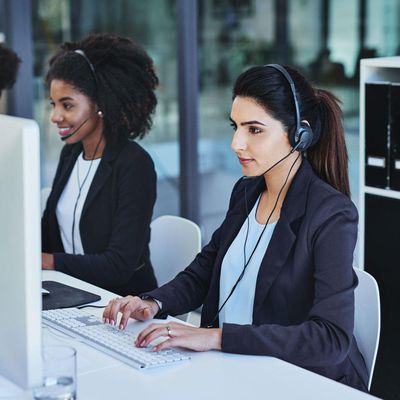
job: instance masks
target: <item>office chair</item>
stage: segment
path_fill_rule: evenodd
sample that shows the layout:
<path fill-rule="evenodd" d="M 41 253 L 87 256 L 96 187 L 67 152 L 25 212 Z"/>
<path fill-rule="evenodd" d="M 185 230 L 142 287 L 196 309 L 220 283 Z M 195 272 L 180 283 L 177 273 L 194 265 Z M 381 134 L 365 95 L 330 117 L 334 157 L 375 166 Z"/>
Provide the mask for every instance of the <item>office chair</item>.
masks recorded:
<path fill-rule="evenodd" d="M 150 257 L 159 286 L 163 285 L 172 279 L 190 263 L 201 250 L 201 234 L 199 226 L 190 220 L 176 216 L 165 215 L 159 217 L 152 221 L 151 226 Z"/>
<path fill-rule="evenodd" d="M 41 196 L 41 215 L 43 215 L 44 210 L 45 210 L 48 197 L 49 196 L 51 191 L 51 187 L 43 187 L 41 190 L 40 194 Z"/>
<path fill-rule="evenodd" d="M 354 334 L 360 351 L 364 358 L 367 368 L 369 376 L 368 386 L 368 390 L 370 389 L 377 355 L 380 333 L 380 302 L 379 289 L 376 280 L 368 273 L 358 268 L 354 268 L 358 278 L 359 283 L 355 291 L 355 313 Z"/>
<path fill-rule="evenodd" d="M 150 256 L 159 287 L 160 286 L 170 281 L 181 271 L 190 264 L 201 249 L 201 232 L 199 226 L 190 220 L 180 217 L 167 215 L 158 217 L 151 223 Z M 199 318 L 196 312 L 182 315 L 176 317 L 182 320 L 198 325 Z"/>

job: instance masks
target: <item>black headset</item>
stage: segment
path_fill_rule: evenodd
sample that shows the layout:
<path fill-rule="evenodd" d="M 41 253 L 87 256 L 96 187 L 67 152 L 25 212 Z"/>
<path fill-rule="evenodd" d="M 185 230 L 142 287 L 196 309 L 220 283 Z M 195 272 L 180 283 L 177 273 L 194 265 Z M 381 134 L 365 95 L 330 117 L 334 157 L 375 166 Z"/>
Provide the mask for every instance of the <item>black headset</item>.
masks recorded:
<path fill-rule="evenodd" d="M 310 147 L 314 142 L 314 134 L 312 129 L 308 123 L 301 121 L 300 116 L 299 104 L 297 98 L 296 94 L 296 90 L 294 82 L 287 70 L 282 66 L 278 64 L 267 64 L 263 66 L 273 68 L 282 74 L 288 83 L 291 90 L 294 107 L 295 108 L 296 124 L 294 129 L 289 129 L 288 136 L 289 134 L 289 142 L 293 148 L 299 151 L 304 151 Z"/>

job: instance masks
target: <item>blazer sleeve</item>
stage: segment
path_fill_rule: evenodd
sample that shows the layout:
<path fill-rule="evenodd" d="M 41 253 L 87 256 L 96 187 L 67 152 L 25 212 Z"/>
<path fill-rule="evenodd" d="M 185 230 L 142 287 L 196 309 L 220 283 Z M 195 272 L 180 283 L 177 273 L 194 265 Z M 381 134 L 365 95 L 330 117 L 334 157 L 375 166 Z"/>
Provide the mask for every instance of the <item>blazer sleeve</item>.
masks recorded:
<path fill-rule="evenodd" d="M 314 266 L 314 302 L 306 320 L 298 325 L 288 326 L 269 324 L 257 326 L 224 323 L 222 334 L 222 351 L 234 353 L 273 356 L 303 367 L 333 365 L 342 362 L 349 352 L 352 339 L 354 322 L 354 290 L 358 282 L 352 267 L 353 255 L 357 234 L 358 213 L 356 209 L 352 203 L 336 197 L 337 206 L 329 205 L 318 210 L 312 220 L 319 221 L 310 229 L 311 235 L 309 240 Z"/>
<path fill-rule="evenodd" d="M 170 282 L 152 291 L 143 294 L 144 297 L 153 297 L 162 302 L 162 309 L 157 316 L 159 318 L 164 318 L 169 315 L 179 315 L 196 309 L 202 305 L 209 289 L 215 261 L 218 251 L 220 243 L 221 232 L 226 218 L 220 227 L 214 232 L 210 241 L 201 251 L 187 268 L 181 272 Z M 241 180 L 239 179 L 234 186 L 232 191 L 227 215 L 234 206 Z"/>
<path fill-rule="evenodd" d="M 136 270 L 141 268 L 142 257 L 149 240 L 149 229 L 156 197 L 156 175 L 153 162 L 149 155 L 143 151 L 136 154 L 134 159 L 120 164 L 118 174 L 118 204 L 113 216 L 111 232 L 108 245 L 104 252 L 97 254 L 74 255 L 63 253 L 54 253 L 56 270 L 63 272 L 101 287 L 107 287 L 118 286 L 128 281 Z"/>

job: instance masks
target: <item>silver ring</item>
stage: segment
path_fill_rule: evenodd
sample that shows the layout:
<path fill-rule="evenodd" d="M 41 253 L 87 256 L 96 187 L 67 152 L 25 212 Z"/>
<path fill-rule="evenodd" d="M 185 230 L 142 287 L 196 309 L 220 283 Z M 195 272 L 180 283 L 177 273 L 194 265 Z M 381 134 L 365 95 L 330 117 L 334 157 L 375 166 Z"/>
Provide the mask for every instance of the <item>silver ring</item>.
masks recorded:
<path fill-rule="evenodd" d="M 171 330 L 169 325 L 166 325 L 167 334 L 170 338 L 171 336 Z"/>

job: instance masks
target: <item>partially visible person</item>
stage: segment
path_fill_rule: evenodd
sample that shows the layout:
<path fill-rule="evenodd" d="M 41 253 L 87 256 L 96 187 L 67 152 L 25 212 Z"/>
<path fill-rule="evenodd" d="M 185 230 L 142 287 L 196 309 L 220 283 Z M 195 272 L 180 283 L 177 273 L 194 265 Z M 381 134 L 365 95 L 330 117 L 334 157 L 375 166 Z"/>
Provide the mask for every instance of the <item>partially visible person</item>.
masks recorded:
<path fill-rule="evenodd" d="M 152 124 L 152 116 L 157 103 L 155 92 L 158 82 L 152 60 L 141 46 L 127 38 L 104 34 L 90 36 L 80 41 L 62 44 L 60 51 L 52 58 L 46 80 L 50 91 L 50 102 L 53 108 L 51 119 L 57 126 L 60 138 L 65 144 L 62 150 L 52 188 L 42 220 L 42 268 L 58 270 L 121 295 L 155 289 L 157 285 L 149 254 L 150 226 L 156 195 L 156 175 L 153 162 L 149 155 L 134 139 L 144 138 Z"/>
<path fill-rule="evenodd" d="M 2 91 L 6 89 L 10 89 L 15 83 L 19 67 L 21 61 L 17 54 L 11 49 L 7 47 L 2 43 L 0 43 L 0 98 L 2 94 Z"/>

